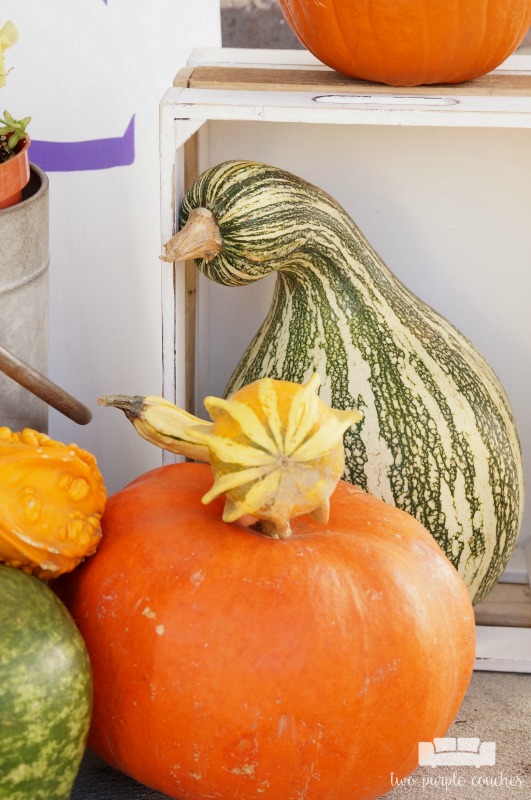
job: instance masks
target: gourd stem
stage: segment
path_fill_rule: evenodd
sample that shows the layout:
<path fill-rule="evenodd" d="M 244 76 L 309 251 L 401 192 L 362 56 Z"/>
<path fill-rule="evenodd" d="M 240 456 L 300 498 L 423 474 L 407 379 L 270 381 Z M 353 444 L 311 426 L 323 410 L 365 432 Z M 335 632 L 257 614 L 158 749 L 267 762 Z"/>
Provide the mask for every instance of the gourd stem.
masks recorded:
<path fill-rule="evenodd" d="M 161 260 L 169 263 L 194 259 L 202 259 L 208 262 L 214 259 L 221 252 L 222 240 L 219 227 L 211 211 L 202 207 L 198 207 L 191 212 L 186 223 L 164 246 L 164 253 L 160 256 Z"/>
<path fill-rule="evenodd" d="M 148 396 L 107 395 L 99 398 L 98 404 L 117 408 L 123 411 L 128 419 L 142 438 L 166 450 L 193 460 L 208 462 L 210 458 L 208 450 L 194 435 L 193 430 L 196 426 L 209 428 L 208 423 L 178 407 L 161 397 Z"/>
<path fill-rule="evenodd" d="M 258 532 L 275 539 L 288 539 L 292 534 L 292 529 L 289 520 L 286 525 L 281 525 L 269 520 L 260 520 L 255 524 L 251 526 L 251 527 Z"/>
<path fill-rule="evenodd" d="M 143 410 L 145 397 L 139 395 L 133 396 L 124 395 L 120 394 L 103 396 L 98 399 L 98 404 L 108 407 L 114 407 L 124 411 L 127 418 L 131 421 L 139 417 Z"/>

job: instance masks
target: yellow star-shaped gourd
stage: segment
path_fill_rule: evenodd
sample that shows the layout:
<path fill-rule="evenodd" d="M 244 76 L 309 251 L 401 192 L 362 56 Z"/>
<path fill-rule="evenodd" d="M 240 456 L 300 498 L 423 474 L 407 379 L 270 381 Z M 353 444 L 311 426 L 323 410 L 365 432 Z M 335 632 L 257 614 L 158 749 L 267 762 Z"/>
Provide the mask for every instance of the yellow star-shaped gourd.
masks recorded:
<path fill-rule="evenodd" d="M 208 396 L 205 400 L 205 406 L 214 423 L 191 427 L 188 434 L 207 448 L 215 480 L 213 487 L 202 497 L 205 504 L 224 492 L 226 499 L 223 521 L 232 522 L 246 515 L 252 515 L 262 521 L 262 529 L 271 535 L 282 538 L 289 535 L 291 518 L 310 512 L 323 522 L 328 519 L 330 497 L 344 470 L 343 435 L 346 429 L 360 421 L 363 415 L 358 411 L 340 411 L 332 409 L 318 397 L 319 377 L 315 373 L 305 385 L 267 378 L 259 380 L 240 389 L 227 400 Z"/>
<path fill-rule="evenodd" d="M 205 504 L 223 493 L 226 497 L 223 519 L 229 523 L 250 515 L 260 521 L 262 531 L 282 539 L 290 534 L 290 518 L 310 513 L 323 522 L 328 520 L 330 496 L 344 471 L 343 433 L 363 418 L 358 410 L 333 410 L 317 396 L 321 380 L 315 373 L 305 385 L 266 377 L 241 388 L 228 399 L 207 397 L 204 404 L 213 422 L 206 422 L 179 408 L 169 401 L 156 396 L 107 395 L 99 399 L 100 404 L 121 409 L 144 439 L 164 449 L 195 460 L 210 462 L 215 482 L 202 499 Z"/>

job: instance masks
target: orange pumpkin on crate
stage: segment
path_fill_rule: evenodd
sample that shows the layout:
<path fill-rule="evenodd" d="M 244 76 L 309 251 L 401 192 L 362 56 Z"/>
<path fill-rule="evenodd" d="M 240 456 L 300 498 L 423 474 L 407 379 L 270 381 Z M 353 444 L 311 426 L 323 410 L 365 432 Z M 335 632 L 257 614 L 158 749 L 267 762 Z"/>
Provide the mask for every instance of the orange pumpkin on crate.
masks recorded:
<path fill-rule="evenodd" d="M 297 796 L 310 800 L 372 800 L 391 789 L 391 772 L 397 780 L 415 770 L 419 743 L 445 734 L 459 708 L 471 676 L 474 657 L 474 616 L 466 586 L 429 533 L 411 516 L 338 479 L 343 469 L 343 432 L 361 417 L 355 412 L 332 411 L 317 395 L 318 381 L 315 376 L 305 386 L 266 378 L 248 385 L 226 400 L 209 398 L 204 402 L 214 422 L 205 423 L 156 398 L 107 397 L 103 404 L 122 407 L 141 435 L 153 442 L 209 460 L 212 464 L 183 463 L 161 467 L 142 476 L 110 498 L 103 519 L 103 540 L 96 556 L 54 584 L 72 613 L 87 643 L 94 671 L 94 712 L 89 744 L 107 762 L 145 784 L 182 800 L 221 796 L 226 800 L 289 800 Z"/>
<path fill-rule="evenodd" d="M 397 86 L 411 86 L 429 84 L 459 83 L 484 75 L 498 66 L 517 49 L 531 25 L 531 0 L 469 0 L 465 4 L 459 0 L 385 0 L 379 3 L 372 0 L 320 0 L 314 3 L 303 0 L 280 0 L 280 5 L 288 25 L 306 48 L 326 65 L 350 77 Z"/>

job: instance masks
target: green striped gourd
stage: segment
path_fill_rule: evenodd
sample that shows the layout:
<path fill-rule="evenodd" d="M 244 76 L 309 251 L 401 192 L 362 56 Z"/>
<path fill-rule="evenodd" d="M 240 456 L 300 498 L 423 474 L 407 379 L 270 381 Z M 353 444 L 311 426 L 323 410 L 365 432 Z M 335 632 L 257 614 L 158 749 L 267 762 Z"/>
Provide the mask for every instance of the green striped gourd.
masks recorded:
<path fill-rule="evenodd" d="M 15 568 L 0 564 L 0 800 L 69 800 L 83 756 L 90 723 L 92 705 L 92 673 L 88 655 L 83 639 L 65 606 L 45 583 Z"/>
<path fill-rule="evenodd" d="M 194 250 L 187 228 L 167 244 L 166 261 L 194 256 L 203 275 L 228 287 L 249 284 L 275 271 L 277 275 L 271 310 L 232 375 L 226 391 L 230 394 L 242 385 L 266 376 L 303 383 L 317 370 L 322 380 L 321 398 L 337 409 L 359 408 L 364 414 L 363 422 L 345 433 L 346 479 L 415 516 L 425 525 L 461 574 L 475 602 L 485 595 L 500 576 L 513 550 L 521 522 L 523 503 L 523 474 L 519 441 L 507 397 L 495 374 L 471 343 L 447 321 L 404 287 L 383 263 L 345 211 L 324 191 L 281 169 L 248 161 L 228 161 L 204 172 L 187 192 L 181 210 L 181 226 L 198 215 L 193 209 L 207 209 L 216 228 L 211 241 Z"/>

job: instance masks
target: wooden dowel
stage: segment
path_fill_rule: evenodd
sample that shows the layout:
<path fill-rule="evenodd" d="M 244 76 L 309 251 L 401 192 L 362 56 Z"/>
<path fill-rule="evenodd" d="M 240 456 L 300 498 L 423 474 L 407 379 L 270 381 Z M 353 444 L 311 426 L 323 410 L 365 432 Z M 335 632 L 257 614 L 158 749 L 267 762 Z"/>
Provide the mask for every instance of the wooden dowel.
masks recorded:
<path fill-rule="evenodd" d="M 84 425 L 90 422 L 92 418 L 92 411 L 78 400 L 13 354 L 0 346 L 0 371 L 51 406 L 78 424 Z"/>

